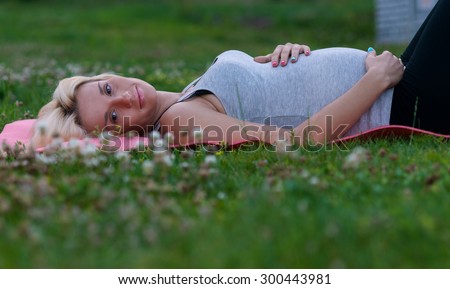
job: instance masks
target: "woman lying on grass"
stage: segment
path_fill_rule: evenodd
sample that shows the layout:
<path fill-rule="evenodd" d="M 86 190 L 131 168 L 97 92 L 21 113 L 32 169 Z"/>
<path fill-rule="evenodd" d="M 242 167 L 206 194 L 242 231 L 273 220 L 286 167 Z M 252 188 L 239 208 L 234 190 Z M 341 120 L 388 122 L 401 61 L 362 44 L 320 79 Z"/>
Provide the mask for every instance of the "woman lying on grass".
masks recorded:
<path fill-rule="evenodd" d="M 202 142 L 212 141 L 234 143 L 254 139 L 270 143 L 282 140 L 303 144 L 312 142 L 322 144 L 346 135 L 358 133 L 375 127 L 392 124 L 410 126 L 443 134 L 450 134 L 450 99 L 447 84 L 450 64 L 447 55 L 450 31 L 450 0 L 440 0 L 432 11 L 400 58 L 386 51 L 379 55 L 371 48 L 368 52 L 347 48 L 331 48 L 312 51 L 305 45 L 292 44 L 280 45 L 269 55 L 253 58 L 240 51 L 228 51 L 218 56 L 210 68 L 200 77 L 180 92 L 157 91 L 154 87 L 142 80 L 106 74 L 93 77 L 77 76 L 61 80 L 53 95 L 53 100 L 41 109 L 38 117 L 48 123 L 47 136 L 57 134 L 66 140 L 72 137 L 81 137 L 96 131 L 114 131 L 127 132 L 133 130 L 143 135 L 153 130 L 158 130 L 164 134 L 172 131 L 176 145 L 187 145 L 195 142 L 193 131 L 200 130 L 203 134 Z M 44 146 L 50 139 L 36 131 L 33 140 L 34 146 Z"/>

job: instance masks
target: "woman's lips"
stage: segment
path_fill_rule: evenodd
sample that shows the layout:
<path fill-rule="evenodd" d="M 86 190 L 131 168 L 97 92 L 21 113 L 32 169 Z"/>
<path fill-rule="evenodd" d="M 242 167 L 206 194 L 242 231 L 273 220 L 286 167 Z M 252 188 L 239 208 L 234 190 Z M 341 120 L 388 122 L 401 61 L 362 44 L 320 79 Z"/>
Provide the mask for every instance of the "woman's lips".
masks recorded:
<path fill-rule="evenodd" d="M 141 88 L 140 89 L 137 85 L 136 88 L 139 104 L 141 110 L 143 108 L 145 104 L 144 97 L 143 98 L 144 94 L 144 92 Z"/>

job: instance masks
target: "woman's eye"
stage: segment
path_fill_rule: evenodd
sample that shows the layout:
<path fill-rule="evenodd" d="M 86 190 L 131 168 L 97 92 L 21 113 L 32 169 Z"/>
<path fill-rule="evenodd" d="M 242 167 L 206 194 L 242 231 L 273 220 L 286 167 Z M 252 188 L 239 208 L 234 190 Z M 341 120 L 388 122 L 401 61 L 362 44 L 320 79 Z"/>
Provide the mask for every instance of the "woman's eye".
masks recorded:
<path fill-rule="evenodd" d="M 110 84 L 108 83 L 106 83 L 104 89 L 106 94 L 110 96 L 112 93 L 112 88 Z"/>
<path fill-rule="evenodd" d="M 111 118 L 112 122 L 116 122 L 118 117 L 116 112 L 114 109 L 111 113 Z"/>

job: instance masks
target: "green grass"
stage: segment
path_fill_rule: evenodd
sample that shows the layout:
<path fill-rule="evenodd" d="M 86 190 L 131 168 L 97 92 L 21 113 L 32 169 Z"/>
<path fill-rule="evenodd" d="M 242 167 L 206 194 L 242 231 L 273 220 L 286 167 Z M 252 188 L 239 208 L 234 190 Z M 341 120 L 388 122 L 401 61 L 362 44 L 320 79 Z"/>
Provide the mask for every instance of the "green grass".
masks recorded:
<path fill-rule="evenodd" d="M 55 160 L 24 155 L 0 158 L 0 268 L 350 268 L 448 268 L 450 264 L 450 212 L 450 156 L 449 143 L 436 138 L 415 137 L 410 139 L 393 139 L 348 144 L 348 151 L 336 148 L 330 151 L 308 152 L 304 150 L 285 154 L 269 152 L 270 147 L 214 153 L 200 150 L 194 153 L 175 151 L 169 154 L 172 163 L 168 165 L 152 152 L 133 152 L 127 157 L 99 152 L 92 154 L 60 152 Z M 333 46 L 348 46 L 363 49 L 373 45 L 373 1 L 348 0 L 342 1 L 215 1 L 207 4 L 203 1 L 130 1 L 125 5 L 117 1 L 77 1 L 69 4 L 58 1 L 6 1 L 0 3 L 0 127 L 16 119 L 33 117 L 49 98 L 59 78 L 75 74 L 89 74 L 109 71 L 143 78 L 160 89 L 179 90 L 202 72 L 216 55 L 227 49 L 240 49 L 254 55 L 269 53 L 279 42 L 306 42 L 314 48 Z M 379 50 L 389 49 L 399 54 L 403 47 L 375 47 Z M 216 157 L 217 163 L 208 162 L 208 154 Z M 350 162 L 351 156 L 356 156 L 357 162 Z"/>

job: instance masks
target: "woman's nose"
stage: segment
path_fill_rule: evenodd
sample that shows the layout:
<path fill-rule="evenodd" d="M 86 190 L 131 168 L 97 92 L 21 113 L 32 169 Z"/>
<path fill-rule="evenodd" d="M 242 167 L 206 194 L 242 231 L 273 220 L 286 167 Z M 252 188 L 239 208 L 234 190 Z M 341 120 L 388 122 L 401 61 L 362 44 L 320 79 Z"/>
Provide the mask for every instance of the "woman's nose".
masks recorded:
<path fill-rule="evenodd" d="M 128 91 L 125 91 L 117 97 L 113 99 L 114 105 L 121 106 L 123 106 L 127 108 L 131 108 L 132 106 L 131 100 L 132 96 Z"/>

